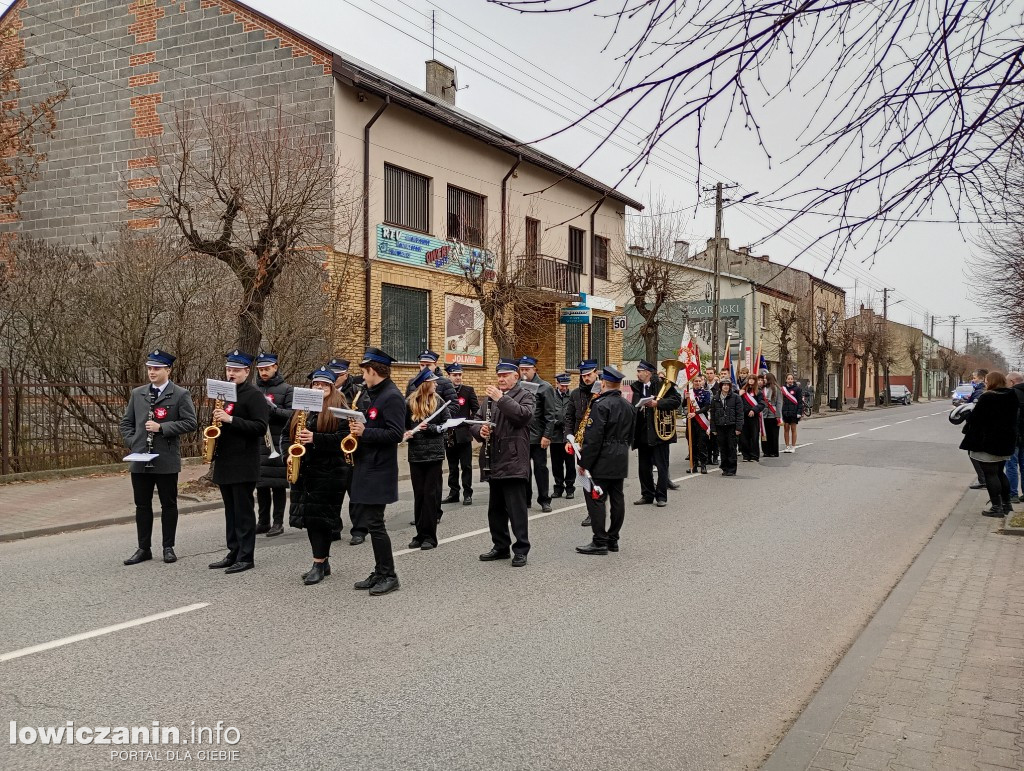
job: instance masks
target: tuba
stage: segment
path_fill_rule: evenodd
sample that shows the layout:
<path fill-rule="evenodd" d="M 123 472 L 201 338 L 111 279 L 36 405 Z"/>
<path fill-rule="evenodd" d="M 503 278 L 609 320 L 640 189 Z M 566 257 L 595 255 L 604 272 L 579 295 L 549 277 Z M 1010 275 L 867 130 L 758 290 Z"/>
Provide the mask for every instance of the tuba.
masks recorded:
<path fill-rule="evenodd" d="M 351 466 L 354 465 L 354 455 L 358 447 L 358 438 L 350 433 L 343 438 L 340 445 L 340 448 L 344 455 L 346 463 Z M 356 410 L 358 403 L 363 392 L 361 387 L 357 392 L 351 406 L 351 410 Z"/>
<path fill-rule="evenodd" d="M 306 453 L 306 447 L 298 441 L 294 441 L 288 448 L 288 454 L 286 462 L 286 476 L 289 483 L 294 484 L 297 482 L 299 476 L 301 460 Z M 298 433 L 306 429 L 307 412 L 304 410 L 300 410 L 298 416 L 295 433 L 297 438 Z"/>
<path fill-rule="evenodd" d="M 659 439 L 663 441 L 670 441 L 676 432 L 676 417 L 674 411 L 654 409 L 655 431 Z M 662 399 L 675 382 L 681 366 L 681 362 L 675 359 L 667 359 L 660 362 L 665 371 L 666 375 L 656 397 L 657 401 Z"/>
<path fill-rule="evenodd" d="M 202 459 L 204 463 L 211 463 L 214 457 L 216 441 L 221 434 L 220 421 L 215 418 L 210 425 L 204 428 L 203 435 Z M 224 402 L 223 399 L 218 398 L 215 403 L 214 410 L 223 409 Z"/>

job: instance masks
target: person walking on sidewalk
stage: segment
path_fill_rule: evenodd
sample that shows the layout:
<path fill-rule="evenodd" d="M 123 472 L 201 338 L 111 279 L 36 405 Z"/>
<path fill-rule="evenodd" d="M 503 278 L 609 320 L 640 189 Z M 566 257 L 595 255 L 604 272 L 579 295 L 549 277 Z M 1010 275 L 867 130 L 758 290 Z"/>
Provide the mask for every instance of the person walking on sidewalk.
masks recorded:
<path fill-rule="evenodd" d="M 438 397 L 435 387 L 439 377 L 426 367 L 414 379 L 415 388 L 407 398 L 407 413 L 406 430 L 402 438 L 408 443 L 408 457 L 411 484 L 414 496 L 414 521 L 417 533 L 407 548 L 414 549 L 431 550 L 437 547 L 437 514 L 441 506 L 441 493 L 443 482 L 443 461 L 445 457 L 445 436 L 443 425 L 450 417 L 449 406 L 440 409 L 443 403 Z"/>
<path fill-rule="evenodd" d="M 253 496 L 256 484 L 260 477 L 260 447 L 265 445 L 265 436 L 269 423 L 269 405 L 260 391 L 248 382 L 253 361 L 251 355 L 236 349 L 226 355 L 225 371 L 227 380 L 236 384 L 236 401 L 213 410 L 213 418 L 221 424 L 221 433 L 216 442 L 213 463 L 213 483 L 219 486 L 224 506 L 228 553 L 223 559 L 210 564 L 209 569 L 225 569 L 225 573 L 233 574 L 254 568 L 254 558 L 256 518 Z"/>
<path fill-rule="evenodd" d="M 964 437 L 959 449 L 967 450 L 973 463 L 977 463 L 983 472 L 991 503 L 990 508 L 982 512 L 984 516 L 1001 517 L 1011 512 L 1010 487 L 1005 471 L 1005 464 L 1017 446 L 1018 437 L 1017 432 L 1019 405 L 1017 396 L 1007 385 L 1005 376 L 999 372 L 989 372 L 985 379 L 985 390 L 975 401 L 975 406 L 967 415 Z"/>
<path fill-rule="evenodd" d="M 1011 458 L 1007 461 L 1005 471 L 1010 484 L 1011 502 L 1024 502 L 1021 498 L 1021 494 L 1024 493 L 1024 373 L 1014 371 L 1007 374 L 1007 384 L 1017 396 L 1019 405 L 1017 429 L 1017 445 Z"/>
<path fill-rule="evenodd" d="M 120 430 L 130 453 L 156 453 L 157 457 L 150 462 L 132 462 L 130 469 L 135 508 L 138 547 L 134 554 L 123 562 L 127 566 L 152 559 L 151 544 L 153 521 L 153 495 L 155 487 L 160 499 L 163 559 L 166 564 L 177 560 L 174 550 L 178 515 L 177 500 L 177 484 L 181 466 L 179 436 L 197 430 L 196 413 L 189 391 L 168 380 L 176 357 L 157 348 L 147 356 L 146 367 L 149 384 L 133 389 L 125 413 L 120 423 Z"/>
<path fill-rule="evenodd" d="M 735 476 L 737 469 L 737 440 L 741 433 L 744 423 L 743 406 L 738 395 L 733 392 L 733 384 L 729 378 L 720 379 L 718 394 L 712 398 L 712 432 L 719 448 L 720 464 L 723 476 Z"/>
<path fill-rule="evenodd" d="M 260 352 L 255 361 L 257 372 L 256 386 L 267 400 L 270 412 L 269 425 L 270 446 L 266 441 L 260 446 L 261 464 L 260 479 L 256 486 L 258 513 L 256 534 L 266 533 L 269 538 L 282 534 L 287 491 L 286 464 L 285 452 L 282 446 L 282 434 L 292 417 L 291 407 L 293 387 L 285 382 L 278 372 L 279 367 L 278 356 L 272 353 Z M 271 445 L 278 456 L 271 459 Z M 273 524 L 271 527 L 271 506 Z"/>
<path fill-rule="evenodd" d="M 548 465 L 548 449 L 551 443 L 559 439 L 555 433 L 556 410 L 552 386 L 537 375 L 537 358 L 524 356 L 519 359 L 519 370 L 522 381 L 535 385 L 535 415 L 530 427 L 530 457 L 533 469 L 532 479 L 537 483 L 537 501 L 543 512 L 551 512 L 551 499 L 550 476 Z M 532 497 L 532 483 L 531 481 L 529 504 Z"/>
<path fill-rule="evenodd" d="M 793 373 L 787 373 L 785 385 L 779 390 L 782 397 L 782 417 L 785 447 L 784 452 L 789 453 L 795 453 L 797 438 L 797 427 L 802 415 L 803 403 L 803 393 Z"/>
<path fill-rule="evenodd" d="M 467 426 L 461 425 L 448 431 L 445 440 L 445 453 L 449 468 L 448 486 L 449 494 L 441 503 L 458 503 L 460 488 L 460 473 L 463 505 L 471 505 L 473 493 L 472 482 L 473 473 L 472 452 L 472 436 Z M 459 363 L 453 363 L 445 367 L 454 387 L 456 400 L 448 407 L 452 418 L 471 418 L 477 414 L 479 403 L 474 387 L 463 383 L 463 368 Z"/>
<path fill-rule="evenodd" d="M 342 422 L 330 411 L 331 407 L 346 409 L 348 404 L 342 392 L 336 388 L 336 376 L 331 370 L 321 369 L 310 374 L 311 387 L 324 393 L 323 410 L 308 416 L 304 430 L 298 430 L 299 415 L 294 413 L 286 430 L 289 444 L 297 441 L 307 450 L 301 458 L 298 478 L 292 487 L 289 522 L 292 527 L 306 529 L 312 552 L 313 566 L 301 576 L 306 585 L 317 584 L 330 574 L 329 556 L 333 533 L 341 528 L 341 508 L 351 483 L 353 467 L 346 462 L 340 445 L 349 432 L 347 422 Z"/>

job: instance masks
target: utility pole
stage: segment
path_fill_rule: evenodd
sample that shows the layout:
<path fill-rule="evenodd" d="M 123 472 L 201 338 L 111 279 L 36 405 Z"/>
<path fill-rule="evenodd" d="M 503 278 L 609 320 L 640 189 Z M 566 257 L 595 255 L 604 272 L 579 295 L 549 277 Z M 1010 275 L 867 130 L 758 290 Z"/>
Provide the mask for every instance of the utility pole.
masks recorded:
<path fill-rule="evenodd" d="M 885 346 L 885 354 L 883 360 L 884 382 L 884 391 L 883 402 L 886 407 L 890 406 L 890 385 L 889 348 L 889 332 L 887 320 L 888 298 L 889 288 L 883 288 L 883 322 Z"/>
<path fill-rule="evenodd" d="M 935 319 L 934 314 L 931 318 L 930 325 L 930 335 L 934 340 L 935 330 Z"/>
<path fill-rule="evenodd" d="M 721 244 L 723 217 L 723 184 L 719 181 L 715 187 L 715 248 L 713 268 L 714 272 L 713 280 L 712 315 L 712 357 L 717 356 L 718 337 L 720 317 L 720 292 Z"/>
<path fill-rule="evenodd" d="M 952 315 L 952 351 L 955 355 L 956 351 L 956 326 L 959 315 Z"/>

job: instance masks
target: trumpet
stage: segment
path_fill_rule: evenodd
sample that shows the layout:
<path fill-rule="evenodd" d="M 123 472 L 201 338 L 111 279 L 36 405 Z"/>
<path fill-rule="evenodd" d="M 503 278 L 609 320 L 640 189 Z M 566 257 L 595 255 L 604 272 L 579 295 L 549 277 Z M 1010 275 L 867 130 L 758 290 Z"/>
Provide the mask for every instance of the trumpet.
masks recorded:
<path fill-rule="evenodd" d="M 272 435 L 270 431 L 269 424 L 265 434 L 265 443 L 268 449 L 270 450 L 269 459 L 275 459 L 280 457 L 280 454 L 277 450 L 273 441 Z"/>
<path fill-rule="evenodd" d="M 203 429 L 203 437 L 202 458 L 204 463 L 211 463 L 214 457 L 216 442 L 221 433 L 221 423 L 219 419 L 213 419 L 212 424 Z M 223 408 L 224 403 L 223 399 L 216 399 L 214 409 L 219 410 Z"/>
<path fill-rule="evenodd" d="M 354 454 L 358 447 L 358 438 L 350 433 L 343 438 L 341 442 L 340 447 L 344 455 L 346 463 L 351 466 L 354 465 Z M 361 387 L 357 392 L 352 404 L 351 409 L 355 410 L 363 391 Z"/>
<path fill-rule="evenodd" d="M 286 476 L 289 483 L 294 484 L 297 482 L 300 470 L 301 460 L 307 451 L 305 446 L 296 440 L 288 448 L 288 456 L 286 462 Z M 295 433 L 297 438 L 298 434 L 306 429 L 307 412 L 303 410 L 299 412 Z"/>

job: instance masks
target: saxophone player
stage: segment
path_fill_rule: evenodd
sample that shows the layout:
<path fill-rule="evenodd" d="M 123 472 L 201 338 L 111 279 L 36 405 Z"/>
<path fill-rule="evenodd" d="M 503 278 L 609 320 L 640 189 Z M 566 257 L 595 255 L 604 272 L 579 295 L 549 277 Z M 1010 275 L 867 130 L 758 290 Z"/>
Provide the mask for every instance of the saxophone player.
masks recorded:
<path fill-rule="evenodd" d="M 581 384 L 571 392 L 569 402 L 566 406 L 564 422 L 565 435 L 577 433 L 580 422 L 592 397 L 592 388 L 597 379 L 598 362 L 594 359 L 588 359 L 580 362 L 578 366 Z M 575 469 L 572 475 L 566 475 L 565 497 L 571 500 L 574 496 Z M 580 523 L 585 527 L 589 527 L 591 523 L 589 515 Z M 566 451 L 568 455 L 568 443 Z"/>
<path fill-rule="evenodd" d="M 633 505 L 645 505 L 653 503 L 663 508 L 667 503 L 669 467 L 669 446 L 677 441 L 675 430 L 667 439 L 658 435 L 659 412 L 675 412 L 681 406 L 681 398 L 673 383 L 669 383 L 666 393 L 652 405 L 637 408 L 633 447 L 638 450 L 639 479 L 641 486 L 641 497 Z M 632 403 L 635 407 L 642 398 L 657 396 L 663 383 L 656 375 L 656 367 L 649 362 L 641 360 L 637 368 L 638 383 L 633 386 Z M 656 466 L 659 478 L 655 486 L 653 470 Z"/>
<path fill-rule="evenodd" d="M 584 430 L 580 456 L 577 460 L 579 467 L 589 473 L 594 483 L 601 488 L 602 494 L 596 500 L 589 493 L 585 498 L 592 525 L 593 536 L 591 543 L 576 548 L 577 553 L 591 555 L 606 555 L 610 552 L 618 552 L 619 535 L 624 521 L 625 509 L 623 486 L 628 473 L 630 446 L 634 428 L 635 410 L 621 395 L 621 384 L 624 374 L 612 366 L 606 366 L 601 373 L 601 392 L 594 398 Z M 606 529 L 606 503 L 610 505 L 610 522 Z"/>
<path fill-rule="evenodd" d="M 130 452 L 157 452 L 157 457 L 150 463 L 134 462 L 131 466 L 131 478 L 134 497 L 138 547 L 134 554 L 123 562 L 127 566 L 152 559 L 151 544 L 153 521 L 153 493 L 155 488 L 160 499 L 163 559 L 166 564 L 177 560 L 174 550 L 177 520 L 177 484 L 181 463 L 178 436 L 197 430 L 197 419 L 190 392 L 170 381 L 170 372 L 176 357 L 157 348 L 147 356 L 146 367 L 149 384 L 133 389 L 119 429 Z"/>

